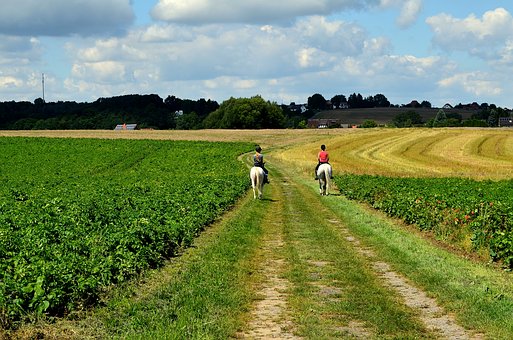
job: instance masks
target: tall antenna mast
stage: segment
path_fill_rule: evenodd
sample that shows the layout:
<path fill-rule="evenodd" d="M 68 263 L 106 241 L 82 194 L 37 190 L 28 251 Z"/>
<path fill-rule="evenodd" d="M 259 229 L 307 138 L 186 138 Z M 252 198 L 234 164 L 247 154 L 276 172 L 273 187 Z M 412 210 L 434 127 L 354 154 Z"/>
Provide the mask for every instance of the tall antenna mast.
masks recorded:
<path fill-rule="evenodd" d="M 42 73 L 42 97 L 44 103 L 45 100 L 45 95 L 44 80 L 44 73 Z"/>

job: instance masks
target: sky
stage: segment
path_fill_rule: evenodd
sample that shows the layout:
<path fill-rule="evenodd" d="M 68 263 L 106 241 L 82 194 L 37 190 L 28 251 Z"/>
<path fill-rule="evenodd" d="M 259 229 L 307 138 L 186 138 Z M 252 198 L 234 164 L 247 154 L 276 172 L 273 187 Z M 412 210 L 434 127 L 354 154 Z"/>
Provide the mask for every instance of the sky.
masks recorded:
<path fill-rule="evenodd" d="M 384 94 L 393 105 L 428 100 L 435 108 L 446 104 L 487 103 L 506 108 L 513 108 L 513 2 L 508 0 L 176 0 L 3 0 L 0 15 L 0 101 L 33 101 L 44 96 L 46 102 L 66 101 L 91 102 L 99 98 L 131 94 L 157 94 L 163 98 L 172 95 L 182 99 L 211 99 L 220 103 L 230 98 L 259 96 L 277 104 L 305 103 L 316 92 L 331 100 L 334 95 L 360 93 L 364 97 Z"/>

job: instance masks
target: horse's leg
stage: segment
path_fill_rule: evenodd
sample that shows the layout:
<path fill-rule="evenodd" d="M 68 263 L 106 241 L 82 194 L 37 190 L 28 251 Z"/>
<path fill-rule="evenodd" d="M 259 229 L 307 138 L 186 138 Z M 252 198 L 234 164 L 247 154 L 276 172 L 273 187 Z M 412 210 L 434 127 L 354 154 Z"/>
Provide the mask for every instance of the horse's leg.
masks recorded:
<path fill-rule="evenodd" d="M 328 171 L 327 170 L 325 174 L 326 178 L 326 182 L 325 195 L 328 196 L 329 194 L 329 187 L 330 185 L 331 173 Z"/>
<path fill-rule="evenodd" d="M 255 199 L 257 198 L 256 191 L 257 190 L 256 186 L 257 182 L 256 184 L 256 179 L 253 173 L 251 175 L 251 183 L 254 196 L 254 200 Z"/>
<path fill-rule="evenodd" d="M 258 189 L 258 198 L 261 199 L 263 195 L 263 188 L 265 180 L 265 174 L 259 178 Z"/>

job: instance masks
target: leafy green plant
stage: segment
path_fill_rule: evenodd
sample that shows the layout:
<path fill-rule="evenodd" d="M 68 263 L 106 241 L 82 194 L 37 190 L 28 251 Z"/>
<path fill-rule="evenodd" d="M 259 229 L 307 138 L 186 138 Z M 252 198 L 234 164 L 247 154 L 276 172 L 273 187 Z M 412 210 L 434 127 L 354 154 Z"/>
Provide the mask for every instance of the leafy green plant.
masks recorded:
<path fill-rule="evenodd" d="M 195 236 L 241 196 L 249 187 L 246 167 L 236 157 L 242 153 L 251 149 L 252 145 L 244 143 L 227 143 L 78 139 L 0 138 L 0 179 L 4 184 L 0 189 L 0 318 L 4 327 L 11 327 L 16 322 L 25 318 L 41 315 L 62 315 L 82 306 L 95 303 L 103 289 L 111 285 L 128 280 L 143 270 L 160 266 L 165 259 L 175 255 L 180 248 L 189 246 Z"/>
<path fill-rule="evenodd" d="M 454 178 L 392 178 L 381 176 L 357 175 L 347 174 L 336 178 L 340 191 L 349 198 L 369 203 L 375 208 L 382 210 L 392 216 L 404 219 L 407 223 L 415 224 L 419 229 L 433 231 L 440 239 L 457 244 L 469 239 L 471 243 L 471 251 L 478 251 L 482 249 L 487 249 L 492 260 L 501 261 L 506 268 L 513 268 L 513 181 L 476 181 L 468 179 Z"/>

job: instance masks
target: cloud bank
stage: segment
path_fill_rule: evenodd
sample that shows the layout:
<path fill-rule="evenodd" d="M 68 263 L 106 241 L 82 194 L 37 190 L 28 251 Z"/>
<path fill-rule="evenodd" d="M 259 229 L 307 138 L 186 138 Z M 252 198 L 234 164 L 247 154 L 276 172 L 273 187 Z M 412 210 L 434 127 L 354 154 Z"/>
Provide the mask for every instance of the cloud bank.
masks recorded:
<path fill-rule="evenodd" d="M 59 36 L 80 35 L 84 36 L 93 35 L 119 34 L 131 24 L 135 17 L 129 0 L 43 0 L 3 0 L 0 12 L 0 34 L 19 36 Z"/>

